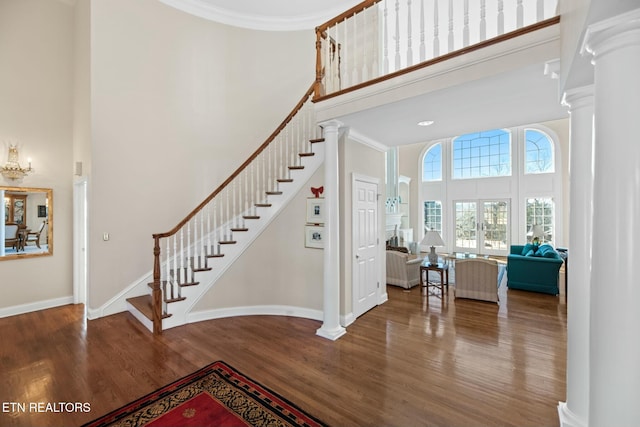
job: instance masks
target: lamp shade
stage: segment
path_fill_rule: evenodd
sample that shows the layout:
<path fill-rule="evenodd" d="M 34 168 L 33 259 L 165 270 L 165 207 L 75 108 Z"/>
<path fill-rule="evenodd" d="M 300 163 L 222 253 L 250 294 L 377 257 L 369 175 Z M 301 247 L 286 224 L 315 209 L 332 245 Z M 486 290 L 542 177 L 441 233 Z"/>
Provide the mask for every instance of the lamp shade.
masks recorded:
<path fill-rule="evenodd" d="M 435 246 L 444 246 L 444 243 L 440 235 L 437 231 L 433 230 L 428 230 L 421 242 L 421 245 L 425 245 L 430 246 L 430 252 L 428 255 L 428 259 L 430 264 L 435 265 L 438 263 L 438 256 L 435 250 Z"/>
<path fill-rule="evenodd" d="M 545 233 L 544 234 L 544 229 L 542 225 L 535 224 L 530 227 L 529 233 L 528 231 L 527 235 L 528 237 L 535 238 L 543 238 Z"/>
<path fill-rule="evenodd" d="M 421 245 L 430 246 L 445 246 L 445 245 L 440 235 L 437 231 L 433 230 L 428 230 L 421 242 Z"/>

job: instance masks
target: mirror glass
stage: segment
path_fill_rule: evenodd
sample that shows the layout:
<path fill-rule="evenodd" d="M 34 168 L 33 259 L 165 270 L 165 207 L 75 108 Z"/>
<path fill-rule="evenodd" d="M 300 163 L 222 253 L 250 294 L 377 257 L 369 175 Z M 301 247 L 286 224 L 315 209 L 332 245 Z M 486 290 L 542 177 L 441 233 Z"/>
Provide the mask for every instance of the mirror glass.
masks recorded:
<path fill-rule="evenodd" d="M 52 214 L 53 202 L 51 189 L 14 187 L 0 187 L 0 200 L 3 206 L 4 216 L 4 225 L 0 230 L 0 240 L 5 242 L 0 248 L 0 261 L 30 257 L 44 256 L 53 254 L 53 221 Z"/>

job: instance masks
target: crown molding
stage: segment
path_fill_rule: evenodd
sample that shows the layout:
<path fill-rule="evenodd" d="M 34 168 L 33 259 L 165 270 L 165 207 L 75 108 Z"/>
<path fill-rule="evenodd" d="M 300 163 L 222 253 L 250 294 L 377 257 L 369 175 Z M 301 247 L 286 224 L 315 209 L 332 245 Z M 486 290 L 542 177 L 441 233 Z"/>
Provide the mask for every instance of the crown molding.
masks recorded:
<path fill-rule="evenodd" d="M 232 26 L 256 30 L 275 31 L 287 31 L 310 30 L 343 12 L 347 6 L 343 5 L 324 9 L 320 12 L 316 14 L 281 16 L 272 16 L 253 14 L 247 14 L 215 6 L 203 0 L 158 0 L 161 2 L 182 11 L 202 18 Z"/>

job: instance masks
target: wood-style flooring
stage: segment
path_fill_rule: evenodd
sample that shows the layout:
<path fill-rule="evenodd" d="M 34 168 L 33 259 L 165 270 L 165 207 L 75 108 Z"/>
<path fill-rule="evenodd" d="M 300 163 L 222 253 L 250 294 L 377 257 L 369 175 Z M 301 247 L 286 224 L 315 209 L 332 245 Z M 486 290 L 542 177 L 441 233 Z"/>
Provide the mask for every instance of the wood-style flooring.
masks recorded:
<path fill-rule="evenodd" d="M 389 301 L 361 316 L 341 339 L 333 342 L 314 335 L 321 323 L 310 320 L 285 317 L 257 316 L 221 319 L 192 324 L 166 331 L 161 337 L 154 337 L 127 312 L 87 322 L 83 306 L 68 306 L 0 319 L 0 426 L 78 426 L 217 360 L 223 360 L 333 426 L 558 426 L 557 403 L 565 400 L 566 330 L 566 298 L 501 288 L 499 305 L 467 300 L 454 300 L 452 291 L 447 298 L 423 297 L 417 287 L 408 292 L 388 286 Z M 30 412 L 30 403 L 89 402 L 91 412 Z M 25 412 L 11 403 L 25 403 Z"/>

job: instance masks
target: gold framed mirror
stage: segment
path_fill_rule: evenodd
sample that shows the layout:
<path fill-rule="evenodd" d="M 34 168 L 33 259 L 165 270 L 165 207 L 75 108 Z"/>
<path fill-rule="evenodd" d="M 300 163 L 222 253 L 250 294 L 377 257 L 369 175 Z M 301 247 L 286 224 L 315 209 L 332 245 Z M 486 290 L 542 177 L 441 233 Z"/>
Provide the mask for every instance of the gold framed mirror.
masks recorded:
<path fill-rule="evenodd" d="M 0 261 L 53 255 L 53 189 L 40 188 L 8 187 L 0 186 L 0 203 L 2 203 L 4 214 L 4 222 L 0 234 L 0 241 L 5 241 L 0 250 Z"/>

